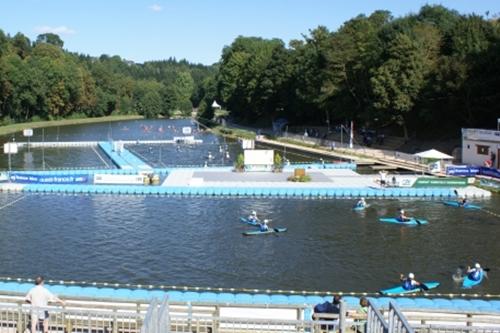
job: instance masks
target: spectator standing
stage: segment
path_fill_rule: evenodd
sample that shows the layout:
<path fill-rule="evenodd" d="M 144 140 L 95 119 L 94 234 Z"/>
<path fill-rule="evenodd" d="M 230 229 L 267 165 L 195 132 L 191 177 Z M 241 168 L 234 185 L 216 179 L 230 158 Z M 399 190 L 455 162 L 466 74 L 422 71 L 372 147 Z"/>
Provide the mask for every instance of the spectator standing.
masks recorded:
<path fill-rule="evenodd" d="M 36 329 L 38 324 L 40 320 L 43 320 L 43 333 L 48 333 L 48 323 L 49 313 L 45 309 L 48 305 L 49 302 L 56 302 L 63 305 L 66 303 L 54 295 L 46 288 L 44 286 L 44 278 L 41 276 L 37 276 L 35 280 L 35 286 L 28 293 L 25 298 L 25 301 L 31 304 L 31 333 L 37 333 Z"/>

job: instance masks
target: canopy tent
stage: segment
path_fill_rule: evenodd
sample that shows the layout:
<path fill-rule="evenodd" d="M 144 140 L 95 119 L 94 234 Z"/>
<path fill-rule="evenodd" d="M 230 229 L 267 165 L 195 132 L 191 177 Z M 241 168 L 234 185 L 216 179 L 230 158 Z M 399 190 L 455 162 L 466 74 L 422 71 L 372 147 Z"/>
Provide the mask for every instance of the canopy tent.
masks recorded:
<path fill-rule="evenodd" d="M 214 100 L 211 106 L 212 108 L 217 109 L 221 109 L 221 106 Z"/>
<path fill-rule="evenodd" d="M 434 149 L 431 149 L 426 151 L 414 154 L 414 156 L 421 157 L 419 158 L 432 159 L 445 160 L 449 160 L 453 159 L 453 156 L 448 155 L 438 151 Z"/>

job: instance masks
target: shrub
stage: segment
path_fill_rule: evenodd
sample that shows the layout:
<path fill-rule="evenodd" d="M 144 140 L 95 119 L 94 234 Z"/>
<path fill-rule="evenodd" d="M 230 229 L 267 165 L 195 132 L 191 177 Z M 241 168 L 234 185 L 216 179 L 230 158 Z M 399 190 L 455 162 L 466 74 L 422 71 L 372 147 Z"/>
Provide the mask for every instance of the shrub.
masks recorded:
<path fill-rule="evenodd" d="M 307 182 L 311 181 L 311 177 L 309 175 L 295 176 L 293 175 L 287 178 L 288 181 L 297 182 Z"/>

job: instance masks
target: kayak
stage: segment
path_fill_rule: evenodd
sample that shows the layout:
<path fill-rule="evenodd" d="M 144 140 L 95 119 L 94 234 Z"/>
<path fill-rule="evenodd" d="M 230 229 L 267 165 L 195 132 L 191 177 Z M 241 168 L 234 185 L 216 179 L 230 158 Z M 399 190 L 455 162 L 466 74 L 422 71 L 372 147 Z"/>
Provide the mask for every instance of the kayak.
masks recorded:
<path fill-rule="evenodd" d="M 353 209 L 355 211 L 360 211 L 364 210 L 370 206 L 368 203 L 367 205 L 363 206 L 354 206 Z"/>
<path fill-rule="evenodd" d="M 243 224 L 244 223 L 254 226 L 259 226 L 259 223 L 256 222 L 248 219 L 249 218 L 241 217 L 240 216 L 240 220 Z"/>
<path fill-rule="evenodd" d="M 287 230 L 287 228 L 271 228 L 267 231 L 259 231 L 261 230 L 253 231 L 243 232 L 243 236 L 261 235 L 277 233 L 286 232 Z"/>
<path fill-rule="evenodd" d="M 443 201 L 443 204 L 447 206 L 457 207 L 461 208 L 470 209 L 481 209 L 481 207 L 473 204 L 467 203 L 464 205 L 460 205 L 462 204 L 456 201 Z"/>
<path fill-rule="evenodd" d="M 483 280 L 484 276 L 484 272 L 481 272 L 479 280 L 476 281 L 471 279 L 467 276 L 464 279 L 462 284 L 462 288 L 471 288 L 480 284 Z"/>
<path fill-rule="evenodd" d="M 419 287 L 414 288 L 409 290 L 405 289 L 400 285 L 399 285 L 392 288 L 381 290 L 378 292 L 383 295 L 396 294 L 406 294 L 418 292 L 423 291 L 423 289 Z M 425 286 L 429 289 L 433 289 L 438 287 L 441 284 L 438 282 L 424 282 Z"/>
<path fill-rule="evenodd" d="M 428 224 L 428 222 L 427 220 L 411 218 L 410 219 L 409 221 L 405 222 L 400 221 L 398 218 L 391 218 L 385 217 L 387 218 L 379 218 L 380 223 L 381 222 L 398 224 L 405 225 L 415 225 Z"/>

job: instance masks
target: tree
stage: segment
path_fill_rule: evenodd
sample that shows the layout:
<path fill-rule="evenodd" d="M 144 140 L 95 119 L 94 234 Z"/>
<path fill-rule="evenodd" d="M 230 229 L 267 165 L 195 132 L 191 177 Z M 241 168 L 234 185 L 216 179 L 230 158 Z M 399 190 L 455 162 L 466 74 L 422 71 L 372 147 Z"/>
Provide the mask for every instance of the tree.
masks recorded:
<path fill-rule="evenodd" d="M 374 70 L 373 76 L 371 80 L 372 87 L 375 98 L 374 107 L 388 112 L 387 116 L 392 120 L 396 122 L 403 127 L 404 133 L 404 137 L 408 139 L 407 118 L 409 113 L 413 108 L 421 90 L 424 86 L 427 72 L 423 50 L 419 48 L 418 44 L 406 34 L 400 33 L 396 37 L 391 43 L 388 50 L 388 58 L 381 66 Z"/>
<path fill-rule="evenodd" d="M 155 118 L 159 116 L 162 112 L 162 103 L 160 95 L 157 92 L 153 91 L 148 91 L 142 99 L 141 103 L 142 107 L 141 114 L 145 116 L 147 118 Z"/>
<path fill-rule="evenodd" d="M 52 33 L 45 33 L 37 36 L 36 43 L 37 44 L 43 43 L 47 43 L 55 46 L 63 49 L 64 43 L 60 37 L 56 34 Z"/>

